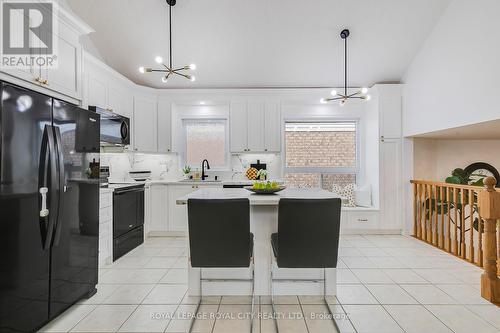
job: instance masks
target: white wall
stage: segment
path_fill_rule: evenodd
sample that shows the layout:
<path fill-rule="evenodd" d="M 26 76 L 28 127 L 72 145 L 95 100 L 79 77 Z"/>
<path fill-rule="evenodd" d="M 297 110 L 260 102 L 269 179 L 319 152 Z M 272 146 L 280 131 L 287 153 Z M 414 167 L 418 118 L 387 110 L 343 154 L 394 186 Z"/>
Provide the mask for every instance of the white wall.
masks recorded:
<path fill-rule="evenodd" d="M 500 147 L 500 140 L 443 140 L 421 139 L 414 139 L 414 161 L 415 179 L 443 181 L 448 177 L 455 168 L 464 168 L 473 163 L 478 162 L 485 162 L 493 166 L 500 171 L 500 155 L 498 151 Z"/>
<path fill-rule="evenodd" d="M 500 111 L 498 81 L 500 77 L 500 0 L 453 0 L 406 72 L 403 80 L 406 85 L 404 92 L 403 123 L 404 136 L 409 136 L 496 119 L 500 119 Z"/>

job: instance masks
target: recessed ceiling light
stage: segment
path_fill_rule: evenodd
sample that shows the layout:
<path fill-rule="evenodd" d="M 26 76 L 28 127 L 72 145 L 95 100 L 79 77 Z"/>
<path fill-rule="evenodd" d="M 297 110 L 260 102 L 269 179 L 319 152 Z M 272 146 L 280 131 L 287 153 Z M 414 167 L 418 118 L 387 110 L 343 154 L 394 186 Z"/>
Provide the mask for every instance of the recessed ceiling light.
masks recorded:
<path fill-rule="evenodd" d="M 205 101 L 201 101 L 200 104 L 201 105 L 205 105 L 206 104 Z"/>

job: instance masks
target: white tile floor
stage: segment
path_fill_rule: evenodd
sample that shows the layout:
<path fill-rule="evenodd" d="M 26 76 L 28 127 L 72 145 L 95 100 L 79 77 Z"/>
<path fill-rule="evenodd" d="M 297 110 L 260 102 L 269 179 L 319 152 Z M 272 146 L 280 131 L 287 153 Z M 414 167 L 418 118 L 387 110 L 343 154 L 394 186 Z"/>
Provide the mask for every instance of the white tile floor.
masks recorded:
<path fill-rule="evenodd" d="M 434 333 L 449 332 L 500 332 L 500 308 L 490 304 L 481 298 L 479 285 L 481 270 L 474 266 L 410 237 L 398 236 L 370 236 L 351 235 L 341 237 L 338 270 L 338 296 L 332 309 L 336 315 L 341 332 L 375 333 L 404 332 L 411 333 L 430 332 Z M 40 332 L 186 332 L 190 322 L 189 314 L 195 311 L 196 297 L 187 297 L 187 257 L 186 238 L 150 238 L 140 247 L 111 265 L 99 271 L 98 293 L 94 296 L 74 306 L 43 328 Z M 292 297 L 277 298 L 277 310 L 283 317 L 279 321 L 280 332 L 314 333 L 335 332 L 333 324 L 327 317 L 327 308 L 318 297 Z M 250 326 L 250 319 L 238 319 L 238 314 L 250 311 L 250 297 L 206 297 L 200 310 L 201 316 L 195 323 L 193 331 L 206 333 L 247 332 Z M 261 297 L 258 301 L 259 318 L 254 320 L 254 333 L 276 332 L 272 318 L 269 297 Z"/>

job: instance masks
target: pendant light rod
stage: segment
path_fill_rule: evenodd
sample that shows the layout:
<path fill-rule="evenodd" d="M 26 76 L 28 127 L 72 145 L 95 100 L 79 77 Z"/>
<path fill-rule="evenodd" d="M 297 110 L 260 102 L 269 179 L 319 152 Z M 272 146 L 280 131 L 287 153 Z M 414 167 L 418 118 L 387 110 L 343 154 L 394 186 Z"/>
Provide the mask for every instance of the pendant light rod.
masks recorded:
<path fill-rule="evenodd" d="M 172 4 L 169 3 L 169 68 L 172 68 L 173 59 L 172 52 Z"/>
<path fill-rule="evenodd" d="M 348 94 L 348 62 L 347 55 L 348 57 L 347 44 L 347 40 L 351 32 L 347 29 L 343 29 L 340 34 L 340 36 L 344 41 L 344 85 L 343 94 L 339 93 L 335 90 L 332 90 L 331 95 L 334 97 L 323 98 L 319 101 L 323 104 L 332 101 L 340 101 L 340 106 L 344 106 L 348 99 L 353 99 L 370 100 L 371 96 L 367 94 L 368 92 L 368 88 L 364 88 L 351 94 Z"/>
<path fill-rule="evenodd" d="M 348 96 L 347 95 L 347 38 L 348 37 L 344 38 L 344 75 L 344 95 Z"/>
<path fill-rule="evenodd" d="M 163 62 L 163 58 L 161 56 L 157 56 L 154 60 L 165 68 L 159 69 L 154 69 L 150 67 L 140 67 L 139 69 L 140 73 L 154 73 L 158 72 L 163 74 L 161 81 L 166 84 L 171 76 L 177 75 L 185 78 L 193 82 L 196 80 L 195 75 L 187 74 L 182 71 L 193 71 L 196 69 L 196 65 L 192 64 L 177 68 L 173 68 L 173 50 L 172 27 L 172 7 L 176 4 L 176 0 L 165 0 L 169 6 L 169 11 L 168 15 L 169 19 L 169 59 L 168 66 Z"/>

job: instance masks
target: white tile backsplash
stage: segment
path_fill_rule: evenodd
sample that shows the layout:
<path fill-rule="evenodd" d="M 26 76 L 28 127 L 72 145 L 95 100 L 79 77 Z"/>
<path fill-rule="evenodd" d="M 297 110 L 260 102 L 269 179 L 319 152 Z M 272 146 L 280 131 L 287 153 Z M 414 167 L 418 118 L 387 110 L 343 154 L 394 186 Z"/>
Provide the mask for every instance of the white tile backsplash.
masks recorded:
<path fill-rule="evenodd" d="M 101 157 L 100 162 L 102 166 L 109 166 L 110 170 L 110 178 L 113 181 L 126 181 L 131 179 L 128 173 L 131 170 L 151 170 L 151 179 L 177 179 L 181 178 L 181 173 L 178 167 L 177 156 L 172 154 L 166 155 L 127 153 L 101 153 Z"/>
<path fill-rule="evenodd" d="M 100 165 L 110 167 L 110 177 L 114 182 L 131 180 L 128 173 L 131 170 L 150 170 L 152 179 L 156 180 L 160 179 L 171 180 L 176 180 L 182 178 L 181 166 L 179 164 L 179 158 L 177 154 L 151 154 L 131 153 L 126 152 L 122 153 L 100 153 Z M 256 163 L 258 159 L 263 163 L 267 163 L 267 168 L 270 179 L 281 179 L 281 159 L 279 154 L 244 154 L 242 155 L 231 155 L 231 171 L 225 171 L 207 172 L 211 178 L 216 175 L 222 180 L 246 180 L 245 173 L 252 163 Z"/>

